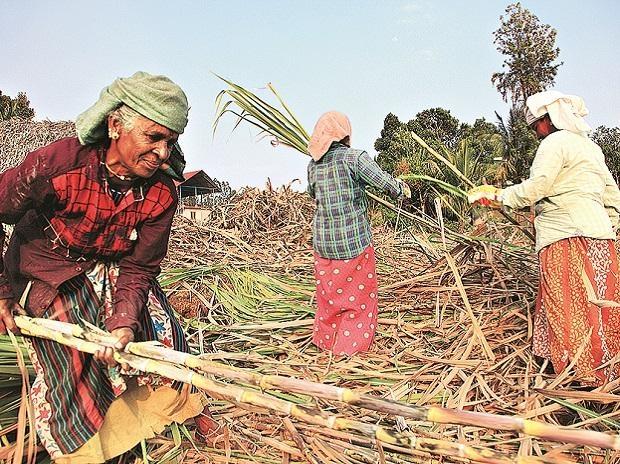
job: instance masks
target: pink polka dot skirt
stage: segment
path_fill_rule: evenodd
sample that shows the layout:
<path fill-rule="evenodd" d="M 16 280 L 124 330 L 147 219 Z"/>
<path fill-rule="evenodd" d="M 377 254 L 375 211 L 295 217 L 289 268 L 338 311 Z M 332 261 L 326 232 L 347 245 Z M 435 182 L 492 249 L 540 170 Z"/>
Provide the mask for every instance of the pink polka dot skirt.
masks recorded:
<path fill-rule="evenodd" d="M 314 254 L 315 262 L 316 295 L 317 305 L 313 331 L 313 343 L 321 349 L 331 350 L 338 355 L 350 355 L 368 350 L 373 341 L 377 323 L 377 284 L 374 248 L 370 245 L 357 257 L 345 260 L 326 259 Z"/>

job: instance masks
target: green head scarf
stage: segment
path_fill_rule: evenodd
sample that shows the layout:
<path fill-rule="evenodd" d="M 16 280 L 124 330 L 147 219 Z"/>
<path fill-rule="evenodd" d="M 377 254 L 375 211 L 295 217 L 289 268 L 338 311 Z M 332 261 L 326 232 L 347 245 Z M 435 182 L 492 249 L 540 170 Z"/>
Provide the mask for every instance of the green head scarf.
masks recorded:
<path fill-rule="evenodd" d="M 88 109 L 79 115 L 76 120 L 76 130 L 81 144 L 92 144 L 101 142 L 106 140 L 108 136 L 107 125 L 107 118 L 110 112 L 125 104 L 145 117 L 177 133 L 182 134 L 187 123 L 189 106 L 186 95 L 181 88 L 167 77 L 159 75 L 153 75 L 139 71 L 130 77 L 116 79 L 113 83 L 102 90 L 98 101 Z M 184 180 L 183 175 L 185 161 L 179 145 L 175 144 L 172 150 L 168 163 L 171 167 L 165 171 L 168 175 L 177 180 Z"/>

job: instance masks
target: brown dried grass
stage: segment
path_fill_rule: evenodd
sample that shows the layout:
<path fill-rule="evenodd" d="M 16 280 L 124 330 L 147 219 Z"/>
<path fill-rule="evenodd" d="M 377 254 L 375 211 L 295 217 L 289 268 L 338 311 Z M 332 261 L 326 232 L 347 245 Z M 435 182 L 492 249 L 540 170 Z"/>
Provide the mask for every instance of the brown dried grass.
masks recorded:
<path fill-rule="evenodd" d="M 265 374 L 287 375 L 359 389 L 368 393 L 421 405 L 439 404 L 447 407 L 532 418 L 554 424 L 569 425 L 616 433 L 616 403 L 609 403 L 609 397 L 593 395 L 578 389 L 573 371 L 558 377 L 548 372 L 548 366 L 532 356 L 530 345 L 532 314 L 537 283 L 537 261 L 529 247 L 514 247 L 507 244 L 445 238 L 442 243 L 439 223 L 433 228 L 399 219 L 399 226 L 377 225 L 374 229 L 380 287 L 380 328 L 371 352 L 348 358 L 337 358 L 310 345 L 313 304 L 312 258 L 310 225 L 313 207 L 307 196 L 287 188 L 277 190 L 246 189 L 212 213 L 212 223 L 202 227 L 180 217 L 175 222 L 166 269 L 182 266 L 209 269 L 198 277 L 192 275 L 169 287 L 170 293 L 184 292 L 185 300 L 194 301 L 190 324 L 194 346 L 206 352 L 205 356 Z M 228 426 L 227 444 L 238 461 L 291 462 L 382 462 L 382 453 L 387 462 L 464 462 L 458 458 L 395 454 L 360 438 L 295 422 L 297 441 L 279 418 L 259 410 L 215 401 L 218 419 Z M 569 454 L 575 462 L 620 462 L 619 455 L 597 449 L 549 443 L 511 433 L 471 427 L 421 423 L 280 392 L 288 398 L 311 403 L 359 420 L 387 424 L 422 436 L 479 445 L 513 456 L 546 456 L 554 462 Z M 519 241 L 513 227 L 491 217 L 487 225 L 472 232 L 472 236 L 505 237 Z M 261 277 L 277 280 L 276 297 L 264 296 Z M 299 449 L 299 438 L 304 445 L 304 457 L 285 452 L 275 442 Z M 210 448 L 207 453 L 214 462 L 225 462 L 226 452 Z M 557 396 L 590 409 L 579 412 L 557 402 Z M 615 384 L 597 390 L 601 393 L 618 393 Z M 382 210 L 371 211 L 375 223 L 381 223 Z M 198 459 L 189 450 L 186 459 Z"/>
<path fill-rule="evenodd" d="M 383 211 L 375 207 L 372 212 L 378 263 L 381 317 L 377 339 L 370 353 L 340 359 L 316 350 L 309 342 L 312 328 L 313 294 L 310 220 L 314 208 L 308 197 L 289 188 L 275 190 L 269 186 L 265 189 L 244 189 L 223 204 L 214 207 L 209 224 L 201 227 L 183 218 L 175 219 L 169 254 L 164 265 L 169 276 L 182 267 L 185 273 L 167 288 L 177 309 L 183 314 L 192 346 L 206 356 L 265 374 L 289 375 L 362 390 L 371 394 L 421 405 L 436 404 L 456 408 L 533 418 L 552 423 L 618 433 L 617 410 L 617 384 L 610 384 L 592 393 L 576 388 L 574 372 L 556 376 L 548 373 L 548 366 L 531 356 L 530 342 L 537 269 L 535 257 L 528 248 L 459 238 L 454 234 L 441 234 L 443 228 L 429 217 L 421 217 L 419 222 L 397 217 L 398 228 L 386 224 Z M 276 463 L 300 462 L 337 463 L 466 462 L 459 458 L 440 457 L 432 453 L 386 447 L 354 434 L 325 429 L 275 416 L 260 408 L 212 400 L 217 419 L 226 426 L 226 432 L 213 446 L 196 448 L 188 441 L 161 436 L 149 442 L 149 454 L 155 462 L 173 450 L 179 462 Z M 552 462 L 570 454 L 575 462 L 620 462 L 617 452 L 550 443 L 510 433 L 475 427 L 421 423 L 275 390 L 271 394 L 370 423 L 380 422 L 420 436 L 478 445 L 513 456 L 544 456 Z M 58 138 L 75 134 L 72 122 L 0 122 L 0 172 L 19 163 L 25 154 Z M 506 237 L 509 243 L 519 242 L 514 228 L 493 221 L 469 234 Z M 130 454 L 119 461 L 138 462 Z M 577 411 L 569 404 L 578 404 L 588 409 Z"/>
<path fill-rule="evenodd" d="M 69 121 L 61 121 L 55 122 L 47 120 L 43 121 L 26 120 L 18 118 L 14 118 L 4 121 L 0 121 L 0 173 L 19 164 L 25 157 L 28 153 L 59 139 L 64 137 L 75 136 L 75 127 L 73 122 Z"/>

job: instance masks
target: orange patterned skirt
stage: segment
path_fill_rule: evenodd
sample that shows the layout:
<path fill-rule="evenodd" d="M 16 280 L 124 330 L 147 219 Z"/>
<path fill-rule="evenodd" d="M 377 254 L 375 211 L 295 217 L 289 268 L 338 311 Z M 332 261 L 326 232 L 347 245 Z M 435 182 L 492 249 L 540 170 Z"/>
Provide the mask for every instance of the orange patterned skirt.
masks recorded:
<path fill-rule="evenodd" d="M 540 274 L 539 291 L 534 319 L 533 346 L 534 354 L 551 360 L 556 373 L 560 372 L 576 359 L 575 368 L 579 381 L 584 384 L 599 385 L 617 378 L 620 373 L 619 366 L 614 364 L 598 369 L 617 355 L 620 350 L 620 290 L 618 259 L 614 241 L 579 237 L 573 237 L 558 241 L 544 248 L 539 252 Z"/>

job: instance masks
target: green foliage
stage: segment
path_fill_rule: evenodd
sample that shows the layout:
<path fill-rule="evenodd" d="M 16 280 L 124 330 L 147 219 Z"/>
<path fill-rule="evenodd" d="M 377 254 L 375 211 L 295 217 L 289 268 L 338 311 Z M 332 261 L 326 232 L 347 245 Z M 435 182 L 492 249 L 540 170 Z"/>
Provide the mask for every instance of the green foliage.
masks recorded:
<path fill-rule="evenodd" d="M 442 154 L 454 169 L 446 169 L 446 163 L 433 159 L 429 160 L 429 173 L 437 182 L 427 182 L 434 197 L 440 199 L 447 210 L 446 217 L 467 223 L 471 208 L 464 193 L 474 185 L 480 184 L 490 178 L 494 177 L 495 166 L 484 161 L 475 150 L 471 141 L 476 140 L 471 138 L 463 138 L 455 150 L 449 150 L 444 146 Z"/>
<path fill-rule="evenodd" d="M 418 113 L 415 118 L 407 123 L 407 128 L 417 134 L 423 139 L 427 141 L 431 146 L 436 147 L 444 146 L 450 149 L 456 148 L 462 137 L 463 127 L 459 120 L 451 115 L 449 110 L 441 108 L 431 108 Z"/>
<path fill-rule="evenodd" d="M 389 113 L 384 120 L 384 127 L 381 131 L 380 137 L 376 140 L 374 145 L 375 149 L 378 153 L 377 162 L 383 169 L 389 172 L 394 172 L 397 164 L 402 157 L 406 156 L 410 143 L 405 139 L 407 138 L 405 126 L 394 114 Z"/>
<path fill-rule="evenodd" d="M 487 121 L 483 118 L 478 118 L 472 126 L 466 125 L 463 126 L 462 134 L 463 140 L 467 141 L 473 153 L 476 153 L 481 162 L 492 164 L 497 157 L 501 157 L 501 133 L 496 125 Z"/>
<path fill-rule="evenodd" d="M 400 122 L 396 116 L 389 114 L 385 120 L 385 126 L 374 147 L 379 151 L 377 162 L 383 169 L 407 180 L 414 194 L 412 199 L 418 207 L 429 214 L 435 215 L 434 201 L 438 197 L 443 205 L 447 217 L 456 220 L 467 220 L 470 209 L 465 197 L 465 192 L 474 184 L 480 183 L 488 178 L 493 179 L 497 165 L 492 161 L 499 148 L 501 139 L 498 129 L 492 124 L 480 118 L 471 126 L 461 123 L 446 110 L 438 107 L 418 113 L 414 119 L 405 124 Z"/>
<path fill-rule="evenodd" d="M 620 177 L 620 128 L 618 127 L 609 128 L 605 126 L 598 126 L 593 132 L 591 136 L 592 140 L 600 146 L 605 156 L 606 163 L 617 182 Z"/>
<path fill-rule="evenodd" d="M 528 97 L 553 85 L 558 68 L 562 63 L 554 63 L 559 56 L 560 49 L 555 46 L 557 31 L 550 26 L 541 23 L 537 17 L 518 2 L 508 6 L 505 11 L 505 16 L 500 16 L 501 27 L 494 32 L 494 43 L 500 53 L 506 57 L 502 65 L 504 72 L 497 72 L 492 75 L 492 81 L 506 102 L 510 96 L 513 106 L 523 105 Z"/>
<path fill-rule="evenodd" d="M 423 161 L 419 155 L 420 150 L 417 144 L 411 135 L 411 131 L 407 130 L 406 126 L 401 124 L 401 127 L 394 131 L 389 140 L 384 138 L 385 147 L 378 155 L 376 161 L 383 169 L 395 175 L 417 172 L 423 168 Z"/>
<path fill-rule="evenodd" d="M 30 102 L 25 93 L 20 91 L 15 99 L 3 94 L 0 90 L 0 121 L 4 121 L 13 118 L 19 118 L 29 120 L 33 118 L 35 114 L 34 110 L 30 106 Z"/>
<path fill-rule="evenodd" d="M 406 123 L 400 122 L 397 117 L 390 113 L 385 119 L 385 125 L 381 132 L 381 137 L 376 140 L 375 148 L 378 152 L 377 162 L 385 170 L 395 175 L 414 174 L 429 174 L 434 175 L 433 170 L 440 170 L 437 160 L 419 141 L 420 139 L 431 148 L 447 159 L 456 159 L 454 153 L 467 153 L 467 158 L 475 158 L 477 163 L 492 164 L 494 157 L 501 156 L 501 133 L 495 125 L 481 118 L 472 125 L 462 123 L 451 115 L 449 111 L 442 108 L 432 108 L 418 113 L 415 118 Z"/>
<path fill-rule="evenodd" d="M 216 76 L 230 86 L 221 91 L 216 98 L 216 116 L 213 126 L 215 131 L 221 119 L 228 114 L 232 114 L 237 119 L 234 129 L 243 121 L 259 129 L 262 136 L 273 137 L 272 143 L 285 145 L 295 149 L 304 154 L 309 154 L 307 147 L 309 135 L 295 116 L 291 111 L 271 84 L 267 84 L 267 88 L 276 97 L 283 109 L 278 109 L 245 88 L 219 76 Z"/>
<path fill-rule="evenodd" d="M 452 116 L 449 110 L 441 108 L 432 108 L 421 111 L 411 120 L 404 124 L 394 115 L 389 112 L 384 121 L 384 127 L 381 132 L 381 136 L 375 141 L 375 148 L 378 153 L 377 162 L 383 169 L 396 175 L 414 172 L 420 168 L 424 168 L 424 157 L 428 156 L 415 141 L 411 136 L 411 132 L 416 134 L 433 148 L 441 152 L 444 148 L 451 149 L 456 149 L 464 136 L 468 126 L 460 123 L 458 119 Z"/>
<path fill-rule="evenodd" d="M 391 113 L 389 113 L 384 120 L 384 127 L 381 131 L 380 137 L 376 141 L 374 145 L 377 152 L 381 152 L 388 149 L 394 134 L 397 130 L 402 128 L 403 124 L 399 121 L 398 117 Z"/>
<path fill-rule="evenodd" d="M 498 120 L 498 127 L 501 138 L 500 144 L 498 148 L 502 161 L 501 168 L 497 174 L 496 180 L 501 183 L 508 181 L 516 183 L 529 176 L 529 170 L 539 143 L 534 132 L 526 123 L 522 107 L 513 107 L 510 111 L 506 122 L 496 113 Z"/>
<path fill-rule="evenodd" d="M 472 185 L 495 179 L 498 165 L 492 160 L 502 154 L 501 133 L 495 125 L 480 118 L 472 125 L 462 123 L 447 110 L 442 108 L 431 108 L 418 113 L 415 118 L 406 123 L 400 122 L 397 117 L 390 113 L 385 119 L 381 137 L 374 143 L 378 153 L 377 162 L 385 170 L 396 176 L 401 176 L 406 179 L 412 189 L 414 203 L 428 214 L 435 215 L 434 201 L 438 197 L 443 205 L 448 218 L 459 220 L 467 220 L 470 209 L 464 194 Z"/>

